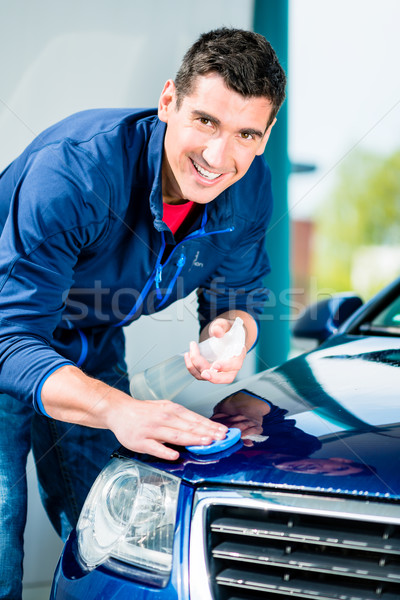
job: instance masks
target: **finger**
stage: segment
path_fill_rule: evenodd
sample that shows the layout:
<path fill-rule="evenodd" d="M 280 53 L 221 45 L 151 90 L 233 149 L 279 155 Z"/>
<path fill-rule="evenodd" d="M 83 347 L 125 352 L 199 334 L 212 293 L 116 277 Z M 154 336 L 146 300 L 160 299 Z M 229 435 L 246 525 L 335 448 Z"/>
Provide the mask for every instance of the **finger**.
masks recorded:
<path fill-rule="evenodd" d="M 217 318 L 210 324 L 208 332 L 210 336 L 221 337 L 228 331 L 232 328 L 233 322 L 223 318 Z"/>
<path fill-rule="evenodd" d="M 215 384 L 225 384 L 232 383 L 236 376 L 238 371 L 226 372 L 222 372 L 216 371 L 212 369 L 207 369 L 201 373 L 201 378 Z"/>
<path fill-rule="evenodd" d="M 205 369 L 210 368 L 210 363 L 204 359 L 196 349 L 197 345 L 195 342 L 191 342 L 191 347 L 190 345 L 192 351 L 185 353 L 184 358 L 186 366 L 189 371 L 195 379 L 202 380 L 201 372 Z"/>
<path fill-rule="evenodd" d="M 240 428 L 242 435 L 250 435 L 260 433 L 258 426 L 254 424 L 254 422 L 246 420 L 238 420 L 232 417 L 223 422 L 228 425 L 228 421 L 230 427 Z"/>
<path fill-rule="evenodd" d="M 186 431 L 167 426 L 165 427 L 161 427 L 155 432 L 154 437 L 157 441 L 164 443 L 181 446 L 202 445 L 210 445 L 213 441 L 213 437 L 210 435 L 203 435 L 193 431 Z"/>
<path fill-rule="evenodd" d="M 184 355 L 186 367 L 187 367 L 192 376 L 198 380 L 210 380 L 209 370 L 212 368 L 209 362 L 196 350 L 197 346 L 196 342 L 191 342 L 190 349 L 191 347 L 191 352 Z M 205 376 L 203 375 L 205 372 Z"/>
<path fill-rule="evenodd" d="M 135 448 L 135 451 L 141 452 L 166 460 L 177 460 L 180 456 L 178 451 L 174 449 L 166 447 L 161 443 L 155 440 L 151 439 L 147 439 L 141 444 L 142 448 L 139 450 Z"/>
<path fill-rule="evenodd" d="M 228 427 L 230 427 L 229 418 L 230 417 L 219 417 L 215 419 L 215 421 L 223 424 L 227 426 Z"/>
<path fill-rule="evenodd" d="M 229 418 L 229 413 L 215 412 L 217 413 L 213 413 L 213 415 L 209 418 L 212 420 L 218 419 Z"/>
<path fill-rule="evenodd" d="M 231 415 L 224 413 L 216 413 L 210 418 L 213 419 L 224 419 L 228 420 L 232 423 L 244 423 L 248 424 L 248 426 L 254 427 L 255 425 L 254 421 L 247 419 L 249 418 L 242 414 L 229 414 Z"/>
<path fill-rule="evenodd" d="M 246 431 L 242 430 L 243 436 L 247 436 L 258 435 L 262 434 L 263 430 L 261 429 L 263 428 L 258 425 L 253 423 L 249 423 L 248 426 L 249 427 L 245 430 Z"/>
<path fill-rule="evenodd" d="M 194 378 L 200 380 L 202 379 L 200 371 L 194 366 L 189 352 L 186 352 L 184 355 L 185 364 L 188 370 Z"/>
<path fill-rule="evenodd" d="M 245 420 L 239 420 L 234 417 L 229 416 L 227 417 L 219 417 L 215 420 L 224 424 L 229 427 L 239 428 L 243 434 L 245 433 L 246 435 L 252 432 L 254 428 L 254 424 Z"/>
<path fill-rule="evenodd" d="M 211 366 L 207 359 L 201 355 L 199 346 L 196 342 L 192 341 L 189 347 L 189 354 L 191 362 L 194 368 L 198 370 L 199 374 L 205 369 L 209 368 Z"/>
<path fill-rule="evenodd" d="M 158 415 L 157 421 L 161 426 L 165 425 L 186 431 L 195 431 L 202 435 L 207 435 L 219 438 L 223 438 L 226 433 L 226 428 L 217 424 L 209 419 L 190 410 L 179 404 L 166 400 L 159 401 L 147 401 L 153 407 L 158 404 L 157 416 Z"/>
<path fill-rule="evenodd" d="M 242 442 L 244 446 L 249 447 L 250 447 L 254 446 L 254 442 L 253 441 L 248 439 L 243 439 L 242 437 Z"/>

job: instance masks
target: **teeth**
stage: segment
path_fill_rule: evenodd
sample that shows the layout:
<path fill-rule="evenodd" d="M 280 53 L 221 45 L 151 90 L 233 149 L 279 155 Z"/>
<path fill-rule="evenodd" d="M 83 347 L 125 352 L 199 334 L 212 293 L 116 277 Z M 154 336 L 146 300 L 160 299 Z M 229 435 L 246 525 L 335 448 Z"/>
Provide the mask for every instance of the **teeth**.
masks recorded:
<path fill-rule="evenodd" d="M 220 176 L 222 175 L 217 173 L 212 173 L 206 170 L 199 165 L 193 161 L 192 161 L 197 171 L 204 177 L 210 180 L 214 180 Z"/>

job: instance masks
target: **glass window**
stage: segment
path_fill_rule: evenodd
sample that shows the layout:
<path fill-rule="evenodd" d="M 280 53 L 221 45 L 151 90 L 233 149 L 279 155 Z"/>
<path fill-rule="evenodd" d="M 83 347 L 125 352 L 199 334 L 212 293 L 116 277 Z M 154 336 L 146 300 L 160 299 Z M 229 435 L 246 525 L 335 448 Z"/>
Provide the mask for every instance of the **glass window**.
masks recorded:
<path fill-rule="evenodd" d="M 393 300 L 369 322 L 365 323 L 360 326 L 360 332 L 365 333 L 392 335 L 400 336 L 400 295 Z"/>

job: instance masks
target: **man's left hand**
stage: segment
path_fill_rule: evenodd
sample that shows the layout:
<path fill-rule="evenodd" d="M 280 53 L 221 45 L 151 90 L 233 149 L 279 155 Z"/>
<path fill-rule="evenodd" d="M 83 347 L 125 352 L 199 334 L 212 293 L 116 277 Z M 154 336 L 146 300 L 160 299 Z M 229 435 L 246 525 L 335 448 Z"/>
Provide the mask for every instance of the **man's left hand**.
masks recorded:
<path fill-rule="evenodd" d="M 247 353 L 246 347 L 243 347 L 241 354 L 226 360 L 216 361 L 210 364 L 200 353 L 199 347 L 196 342 L 191 342 L 189 352 L 185 353 L 185 364 L 189 371 L 196 379 L 209 381 L 213 383 L 227 384 L 232 382 L 241 368 L 245 357 Z M 220 317 L 210 323 L 208 327 L 208 336 L 222 337 L 233 325 L 234 320 Z"/>

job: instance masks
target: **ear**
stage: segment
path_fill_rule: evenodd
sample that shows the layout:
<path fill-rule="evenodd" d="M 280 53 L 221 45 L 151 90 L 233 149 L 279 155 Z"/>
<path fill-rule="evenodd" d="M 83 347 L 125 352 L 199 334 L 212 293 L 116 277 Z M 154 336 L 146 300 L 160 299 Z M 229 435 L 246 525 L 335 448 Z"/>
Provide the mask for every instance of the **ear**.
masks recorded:
<path fill-rule="evenodd" d="M 276 118 L 275 118 L 266 131 L 261 141 L 261 143 L 256 153 L 256 155 L 261 155 L 264 153 L 271 131 L 277 120 Z"/>
<path fill-rule="evenodd" d="M 175 111 L 176 101 L 176 89 L 174 81 L 170 79 L 165 84 L 159 100 L 158 109 L 158 116 L 160 120 L 166 123 L 168 122 L 168 116 L 173 108 Z"/>

